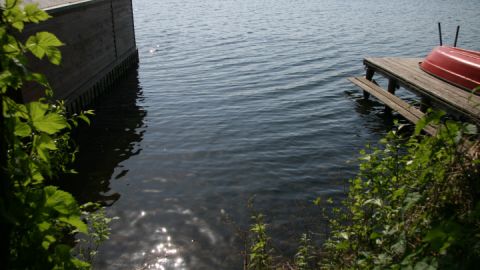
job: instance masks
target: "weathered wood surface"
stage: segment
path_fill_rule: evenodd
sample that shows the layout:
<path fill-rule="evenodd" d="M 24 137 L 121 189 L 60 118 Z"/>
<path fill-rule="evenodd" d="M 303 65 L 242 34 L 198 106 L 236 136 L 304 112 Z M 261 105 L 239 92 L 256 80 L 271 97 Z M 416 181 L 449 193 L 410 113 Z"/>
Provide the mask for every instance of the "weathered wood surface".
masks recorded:
<path fill-rule="evenodd" d="M 364 77 L 350 77 L 349 80 L 353 83 L 377 98 L 384 103 L 390 108 L 396 111 L 408 120 L 413 123 L 417 123 L 424 115 L 424 113 L 414 107 L 393 94 L 389 91 L 386 91 L 382 88 Z M 428 125 L 423 129 L 428 133 L 433 135 L 437 132 L 434 126 Z"/>
<path fill-rule="evenodd" d="M 440 103 L 460 113 L 476 120 L 480 120 L 480 97 L 441 80 L 421 70 L 418 64 L 424 59 L 416 58 L 367 58 L 363 61 L 368 70 L 372 69 L 388 78 L 396 80 L 402 86 L 436 102 Z"/>

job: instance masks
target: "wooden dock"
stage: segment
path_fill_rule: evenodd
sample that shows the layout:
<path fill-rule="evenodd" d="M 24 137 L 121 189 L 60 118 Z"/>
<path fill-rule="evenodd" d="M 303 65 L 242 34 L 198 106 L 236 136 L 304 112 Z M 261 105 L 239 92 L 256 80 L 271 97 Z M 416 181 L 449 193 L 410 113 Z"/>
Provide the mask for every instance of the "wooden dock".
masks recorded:
<path fill-rule="evenodd" d="M 369 98 L 370 94 L 374 96 L 385 104 L 387 110 L 394 110 L 413 123 L 417 123 L 419 119 L 423 117 L 426 110 L 434 104 L 439 105 L 447 110 L 477 123 L 480 122 L 480 97 L 462 89 L 441 80 L 421 70 L 418 64 L 424 59 L 418 58 L 367 58 L 363 60 L 366 68 L 366 77 L 353 77 L 349 78 L 350 81 L 364 90 L 364 97 Z M 400 86 L 415 93 L 420 96 L 421 100 L 420 108 L 417 108 L 396 96 L 395 95 L 395 89 Z M 377 85 L 373 79 L 374 73 L 379 73 L 388 79 L 388 86 L 386 90 Z M 430 134 L 435 134 L 435 128 L 431 126 L 426 126 L 425 131 Z"/>

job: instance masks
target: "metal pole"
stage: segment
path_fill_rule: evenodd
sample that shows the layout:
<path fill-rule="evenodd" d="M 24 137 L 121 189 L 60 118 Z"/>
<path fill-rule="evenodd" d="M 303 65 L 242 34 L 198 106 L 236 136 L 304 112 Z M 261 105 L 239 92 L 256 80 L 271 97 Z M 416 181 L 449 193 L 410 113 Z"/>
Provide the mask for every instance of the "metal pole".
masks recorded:
<path fill-rule="evenodd" d="M 457 42 L 459 33 L 460 26 L 457 26 L 455 38 L 454 45 L 455 48 L 457 46 Z"/>
<path fill-rule="evenodd" d="M 438 22 L 439 37 L 440 45 L 441 46 L 443 45 L 442 38 L 441 24 L 442 23 Z"/>

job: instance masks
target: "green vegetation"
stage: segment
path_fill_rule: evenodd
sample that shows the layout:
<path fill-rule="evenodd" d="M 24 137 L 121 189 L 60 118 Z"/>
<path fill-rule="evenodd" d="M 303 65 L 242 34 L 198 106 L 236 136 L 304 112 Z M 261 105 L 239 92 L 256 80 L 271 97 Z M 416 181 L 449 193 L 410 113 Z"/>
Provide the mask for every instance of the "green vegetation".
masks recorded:
<path fill-rule="evenodd" d="M 281 264 L 275 261 L 272 265 L 283 265 L 275 268 L 293 269 L 474 269 L 480 262 L 480 176 L 479 143 L 477 139 L 475 126 L 444 119 L 444 114 L 439 112 L 431 112 L 418 123 L 413 134 L 403 131 L 404 126 L 400 126 L 383 137 L 380 148 L 369 148 L 361 152 L 359 174 L 350 181 L 348 195 L 340 208 L 324 209 L 330 225 L 330 233 L 328 239 L 314 256 L 319 263 L 313 265 L 305 262 L 312 259 L 309 251 L 313 250 L 304 236 L 294 262 L 295 267 L 291 267 L 288 262 Z M 272 257 L 272 254 L 258 254 L 269 250 L 267 246 L 257 249 L 254 245 L 249 254 L 252 259 L 259 257 Z M 428 123 L 438 126 L 437 136 L 427 136 L 419 133 Z M 255 238 L 267 239 L 265 225 L 262 220 L 256 220 L 257 225 L 262 224 L 262 230 L 252 230 Z M 319 197 L 315 204 L 322 204 Z M 261 269 L 256 266 L 248 269 Z"/>
<path fill-rule="evenodd" d="M 266 225 L 264 222 L 262 214 L 255 214 L 252 218 L 254 222 L 251 227 L 250 230 L 254 236 L 250 247 L 250 251 L 247 263 L 248 269 L 253 269 L 257 270 L 266 269 L 272 269 L 272 258 L 270 254 L 272 252 L 268 248 L 269 238 L 266 232 Z"/>
<path fill-rule="evenodd" d="M 51 17 L 34 4 L 23 4 L 19 1 L 6 0 L 1 8 L 0 25 L 0 137 L 0 229 L 1 233 L 0 246 L 0 261 L 3 269 L 66 269 L 89 268 L 89 263 L 81 260 L 72 255 L 72 241 L 75 233 L 89 235 L 89 228 L 83 220 L 81 208 L 72 195 L 51 184 L 53 180 L 58 181 L 61 174 L 73 172 L 67 167 L 75 158 L 76 150 L 70 139 L 70 132 L 77 125 L 79 120 L 89 122 L 87 115 L 93 113 L 89 111 L 68 117 L 63 102 L 53 100 L 53 91 L 43 75 L 29 70 L 27 58 L 32 56 L 59 66 L 61 59 L 59 47 L 63 45 L 54 34 L 46 32 L 38 32 L 22 41 L 18 38 L 27 23 L 38 23 Z M 33 102 L 23 103 L 20 90 L 26 83 L 45 93 L 45 97 Z M 101 216 L 95 218 L 93 229 L 98 235 L 93 238 L 97 240 L 102 240 L 108 237 L 108 230 L 101 226 L 109 219 L 102 220 Z"/>
<path fill-rule="evenodd" d="M 101 207 L 101 205 L 96 203 L 87 203 L 81 206 L 83 216 L 88 226 L 88 235 L 83 235 L 83 238 L 79 238 L 79 240 L 75 248 L 79 258 L 83 259 L 83 260 L 88 262 L 92 262 L 97 254 L 98 249 L 101 243 L 109 239 L 110 231 L 109 223 L 118 217 L 111 218 L 106 215 L 105 211 L 105 207 Z"/>
<path fill-rule="evenodd" d="M 312 268 L 314 264 L 315 254 L 314 255 L 315 250 L 314 246 L 311 243 L 311 241 L 306 233 L 305 233 L 301 236 L 298 250 L 294 258 L 294 264 L 298 270 L 307 270 Z"/>
<path fill-rule="evenodd" d="M 247 269 L 349 269 L 353 268 L 370 269 L 469 269 L 480 263 L 480 175 L 479 144 L 476 138 L 471 142 L 467 138 L 477 136 L 474 126 L 443 119 L 443 113 L 432 112 L 417 125 L 413 135 L 406 136 L 401 127 L 391 132 L 381 141 L 382 148 L 369 148 L 361 153 L 360 172 L 350 183 L 348 195 L 342 207 L 329 210 L 330 236 L 322 247 L 315 247 L 307 234 L 302 235 L 298 251 L 290 263 L 278 262 L 272 251 L 263 215 L 254 215 L 246 264 Z M 53 101 L 53 91 L 44 76 L 29 70 L 27 60 L 28 55 L 59 66 L 61 58 L 59 47 L 63 45 L 53 34 L 46 32 L 36 33 L 22 41 L 17 38 L 27 23 L 36 23 L 47 20 L 50 16 L 33 4 L 21 5 L 20 1 L 6 0 L 0 11 L 0 230 L 0 260 L 2 269 L 88 269 L 101 242 L 108 239 L 110 218 L 106 218 L 103 210 L 93 212 L 99 206 L 91 203 L 80 206 L 71 194 L 51 184 L 65 173 L 73 173 L 68 167 L 75 157 L 76 150 L 70 139 L 70 133 L 80 120 L 88 123 L 89 111 L 68 117 L 63 102 Z M 20 90 L 26 83 L 45 93 L 45 97 L 29 103 L 22 103 Z M 437 125 L 439 133 L 433 137 L 421 135 L 420 131 L 428 124 Z M 72 243 L 73 235 L 79 235 L 80 243 L 75 256 Z M 322 204 L 319 197 L 315 204 Z"/>

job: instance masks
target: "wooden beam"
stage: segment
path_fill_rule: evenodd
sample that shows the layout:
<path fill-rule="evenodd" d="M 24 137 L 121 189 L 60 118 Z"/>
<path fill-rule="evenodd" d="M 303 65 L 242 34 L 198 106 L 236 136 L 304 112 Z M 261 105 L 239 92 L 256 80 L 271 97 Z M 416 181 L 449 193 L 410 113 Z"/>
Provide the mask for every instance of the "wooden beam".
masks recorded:
<path fill-rule="evenodd" d="M 415 124 L 424 116 L 424 113 L 414 107 L 403 100 L 363 77 L 350 77 L 349 80 L 363 90 L 374 96 L 384 103 L 390 108 L 396 111 L 408 120 Z M 424 128 L 424 131 L 431 135 L 436 134 L 436 129 L 433 125 L 429 125 Z"/>

